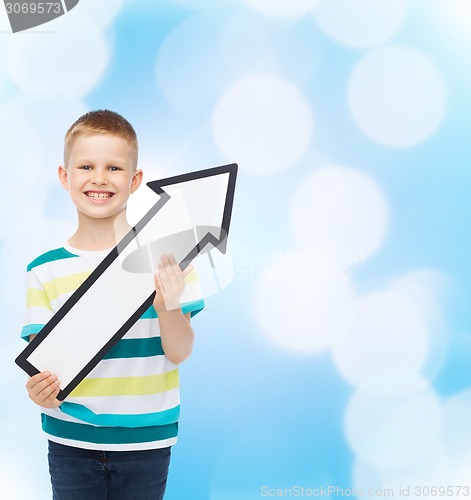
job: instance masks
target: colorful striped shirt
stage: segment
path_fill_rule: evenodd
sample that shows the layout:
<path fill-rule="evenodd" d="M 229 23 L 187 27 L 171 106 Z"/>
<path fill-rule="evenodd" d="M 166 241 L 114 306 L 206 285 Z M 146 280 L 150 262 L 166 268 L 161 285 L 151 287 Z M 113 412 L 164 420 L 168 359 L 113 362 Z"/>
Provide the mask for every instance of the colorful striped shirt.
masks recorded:
<path fill-rule="evenodd" d="M 42 409 L 42 427 L 49 439 L 58 443 L 82 448 L 115 451 L 152 449 L 173 445 L 177 439 L 180 402 L 178 367 L 167 358 L 162 348 L 159 325 L 155 309 L 151 306 L 64 401 L 58 409 Z M 75 249 L 67 245 L 43 254 L 27 266 L 27 302 L 25 322 L 21 336 L 27 340 L 31 334 L 37 334 L 110 251 L 84 251 Z M 194 315 L 203 309 L 204 304 L 196 271 L 192 271 L 185 279 L 185 289 L 181 299 L 182 312 Z"/>

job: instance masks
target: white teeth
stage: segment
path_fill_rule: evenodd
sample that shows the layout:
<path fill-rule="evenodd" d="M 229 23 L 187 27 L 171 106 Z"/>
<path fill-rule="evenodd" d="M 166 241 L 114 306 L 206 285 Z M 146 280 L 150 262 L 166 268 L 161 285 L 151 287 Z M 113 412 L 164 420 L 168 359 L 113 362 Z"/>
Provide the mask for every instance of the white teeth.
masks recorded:
<path fill-rule="evenodd" d="M 88 192 L 87 195 L 89 197 L 97 199 L 107 199 L 111 197 L 111 194 L 106 192 L 97 193 L 95 192 Z"/>

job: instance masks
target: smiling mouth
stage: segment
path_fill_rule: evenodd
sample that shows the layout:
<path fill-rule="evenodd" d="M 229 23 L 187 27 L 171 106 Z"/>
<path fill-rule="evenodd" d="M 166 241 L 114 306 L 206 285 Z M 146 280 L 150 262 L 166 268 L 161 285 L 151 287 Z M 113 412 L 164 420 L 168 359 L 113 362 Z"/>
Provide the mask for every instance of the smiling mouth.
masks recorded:
<path fill-rule="evenodd" d="M 102 200 L 109 199 L 116 193 L 108 192 L 103 192 L 89 191 L 84 193 L 87 197 L 94 199 L 98 199 Z"/>

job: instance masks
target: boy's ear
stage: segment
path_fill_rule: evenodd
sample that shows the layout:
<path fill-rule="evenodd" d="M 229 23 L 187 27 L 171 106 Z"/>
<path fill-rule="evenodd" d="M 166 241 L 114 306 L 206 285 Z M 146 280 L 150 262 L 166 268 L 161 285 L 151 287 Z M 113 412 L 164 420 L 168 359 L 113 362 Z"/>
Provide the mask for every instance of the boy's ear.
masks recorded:
<path fill-rule="evenodd" d="M 134 173 L 132 180 L 131 187 L 131 193 L 134 193 L 139 187 L 142 182 L 143 178 L 143 171 L 139 169 Z"/>
<path fill-rule="evenodd" d="M 61 184 L 67 191 L 69 190 L 68 183 L 68 174 L 66 169 L 64 165 L 59 165 L 58 170 L 58 177 Z"/>

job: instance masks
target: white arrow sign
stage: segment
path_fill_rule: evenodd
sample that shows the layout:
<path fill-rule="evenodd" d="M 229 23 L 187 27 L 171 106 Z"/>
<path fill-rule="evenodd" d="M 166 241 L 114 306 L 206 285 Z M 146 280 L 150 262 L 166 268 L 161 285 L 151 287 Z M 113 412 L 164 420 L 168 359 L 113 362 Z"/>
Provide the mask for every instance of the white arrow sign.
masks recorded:
<path fill-rule="evenodd" d="M 60 309 L 15 361 L 23 369 L 31 376 L 47 369 L 57 374 L 62 384 L 58 399 L 63 400 L 95 366 L 152 304 L 155 295 L 154 274 L 157 262 L 162 254 L 173 254 L 183 271 L 199 253 L 214 247 L 225 254 L 237 172 L 237 164 L 231 164 L 151 182 L 146 184 L 161 197 L 134 228 L 126 235 Z"/>

